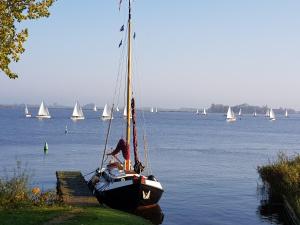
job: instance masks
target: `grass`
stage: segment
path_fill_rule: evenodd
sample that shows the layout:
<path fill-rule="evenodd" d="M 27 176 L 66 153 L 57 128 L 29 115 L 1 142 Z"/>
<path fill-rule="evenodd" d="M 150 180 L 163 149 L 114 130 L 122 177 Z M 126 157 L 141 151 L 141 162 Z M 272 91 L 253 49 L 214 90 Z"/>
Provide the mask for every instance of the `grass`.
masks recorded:
<path fill-rule="evenodd" d="M 139 217 L 123 212 L 111 209 L 99 207 L 73 207 L 65 205 L 58 201 L 56 193 L 52 191 L 43 192 L 37 187 L 29 188 L 29 183 L 30 177 L 27 170 L 23 169 L 20 162 L 17 162 L 17 166 L 12 176 L 0 177 L 0 224 L 3 225 L 151 225 L 151 223 Z"/>
<path fill-rule="evenodd" d="M 59 225 L 124 225 L 151 225 L 151 223 L 139 217 L 123 212 L 118 211 L 116 210 L 97 207 L 76 208 L 64 206 L 52 206 L 50 207 L 36 207 L 30 208 L 8 209 L 4 209 L 0 210 L 0 217 L 1 225 Z"/>
<path fill-rule="evenodd" d="M 286 197 L 293 208 L 298 217 L 300 216 L 300 155 L 296 155 L 289 157 L 283 153 L 279 153 L 276 161 L 271 162 L 267 165 L 259 167 L 257 169 L 263 182 L 268 184 L 270 191 L 270 195 L 282 196 L 286 196 Z"/>
<path fill-rule="evenodd" d="M 69 209 L 62 207 L 26 207 L 27 208 L 9 209 L 1 209 L 0 212 L 0 217 L 1 225 L 33 225 L 44 224 L 45 222 L 57 217 L 69 211 L 67 210 Z"/>

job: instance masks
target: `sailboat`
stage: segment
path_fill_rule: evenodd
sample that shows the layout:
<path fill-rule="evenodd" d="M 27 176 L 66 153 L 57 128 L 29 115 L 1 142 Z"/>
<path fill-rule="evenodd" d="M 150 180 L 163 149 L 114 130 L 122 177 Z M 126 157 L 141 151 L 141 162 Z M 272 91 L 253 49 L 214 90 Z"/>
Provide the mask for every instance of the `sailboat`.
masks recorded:
<path fill-rule="evenodd" d="M 238 114 L 240 117 L 242 114 L 242 112 L 241 107 Z"/>
<path fill-rule="evenodd" d="M 73 120 L 81 120 L 85 119 L 82 109 L 78 102 L 79 101 L 76 101 L 73 111 L 71 118 Z"/>
<path fill-rule="evenodd" d="M 153 113 L 154 111 L 153 107 L 151 107 L 150 112 Z"/>
<path fill-rule="evenodd" d="M 155 108 L 155 112 L 157 113 L 158 112 L 158 108 Z"/>
<path fill-rule="evenodd" d="M 143 173 L 144 167 L 139 159 L 137 145 L 136 114 L 135 101 L 132 97 L 131 74 L 131 0 L 128 0 L 129 7 L 128 28 L 127 27 L 128 35 L 127 41 L 128 41 L 127 73 L 126 98 L 127 104 L 126 109 L 127 113 L 126 122 L 126 139 L 121 138 L 113 151 L 108 154 L 106 154 L 106 144 L 104 150 L 101 164 L 99 169 L 97 169 L 94 175 L 89 181 L 88 184 L 99 201 L 113 208 L 124 209 L 134 209 L 140 206 L 148 206 L 158 203 L 164 191 L 160 182 L 152 175 L 146 175 Z M 134 162 L 134 166 L 132 166 L 130 155 L 131 135 L 133 140 Z M 106 155 L 107 155 L 112 158 L 104 167 L 104 160 Z M 117 156 L 118 152 L 122 152 L 124 161 L 120 160 Z M 108 134 L 112 122 L 111 119 L 108 128 Z M 132 119 L 129 118 L 132 114 Z"/>
<path fill-rule="evenodd" d="M 127 107 L 124 107 L 123 114 L 124 119 L 128 118 L 127 117 Z M 130 115 L 131 120 L 132 119 L 132 115 Z"/>
<path fill-rule="evenodd" d="M 107 104 L 105 104 L 102 115 L 102 119 L 106 120 L 113 119 L 113 117 L 111 111 L 111 109 L 110 111 Z"/>
<path fill-rule="evenodd" d="M 32 116 L 29 112 L 27 105 L 25 105 L 25 116 L 26 118 L 30 118 Z"/>
<path fill-rule="evenodd" d="M 285 117 L 288 117 L 288 110 L 286 108 L 285 113 Z"/>
<path fill-rule="evenodd" d="M 255 117 L 257 116 L 256 109 L 253 114 L 254 118 Z"/>
<path fill-rule="evenodd" d="M 35 117 L 42 119 L 47 119 L 51 118 L 49 111 L 47 107 L 44 103 L 44 102 L 43 100 L 39 108 L 38 115 Z"/>
<path fill-rule="evenodd" d="M 202 115 L 206 116 L 204 115 L 207 115 L 206 109 L 204 107 L 202 114 Z"/>
<path fill-rule="evenodd" d="M 196 113 L 197 114 L 199 114 L 199 110 L 197 108 Z"/>
<path fill-rule="evenodd" d="M 96 112 L 97 110 L 96 104 L 94 104 L 93 111 Z"/>
<path fill-rule="evenodd" d="M 268 109 L 266 109 L 266 114 L 265 115 L 266 117 L 270 117 L 270 110 Z"/>
<path fill-rule="evenodd" d="M 236 119 L 235 115 L 230 106 L 228 108 L 227 115 L 227 119 L 226 117 L 227 122 L 232 122 L 236 121 Z"/>
<path fill-rule="evenodd" d="M 117 105 L 116 110 L 118 113 L 119 111 L 119 107 Z"/>
<path fill-rule="evenodd" d="M 274 109 L 270 109 L 269 115 L 269 119 L 272 121 L 275 121 L 276 120 L 274 111 L 272 110 Z"/>

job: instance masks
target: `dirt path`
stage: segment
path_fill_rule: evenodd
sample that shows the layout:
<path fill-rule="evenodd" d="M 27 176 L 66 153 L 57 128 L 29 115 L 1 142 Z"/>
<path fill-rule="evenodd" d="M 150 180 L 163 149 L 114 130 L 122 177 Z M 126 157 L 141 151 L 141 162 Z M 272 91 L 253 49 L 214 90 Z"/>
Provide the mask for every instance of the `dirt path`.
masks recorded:
<path fill-rule="evenodd" d="M 83 209 L 74 209 L 68 212 L 66 212 L 63 214 L 48 221 L 44 223 L 42 224 L 44 225 L 59 225 L 65 222 L 74 217 L 83 211 L 81 210 Z"/>

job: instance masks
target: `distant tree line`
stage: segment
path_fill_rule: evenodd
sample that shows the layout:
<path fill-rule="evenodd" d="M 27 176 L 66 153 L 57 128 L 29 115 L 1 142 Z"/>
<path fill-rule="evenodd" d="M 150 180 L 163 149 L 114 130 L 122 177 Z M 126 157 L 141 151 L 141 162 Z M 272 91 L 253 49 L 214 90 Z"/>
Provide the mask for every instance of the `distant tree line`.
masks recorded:
<path fill-rule="evenodd" d="M 257 114 L 265 114 L 268 109 L 270 109 L 270 107 L 266 105 L 262 106 L 252 106 L 246 103 L 238 105 L 232 106 L 231 105 L 232 110 L 236 113 L 238 113 L 241 108 L 242 114 L 252 114 L 256 111 Z M 228 105 L 218 104 L 212 104 L 208 109 L 207 111 L 211 113 L 226 113 L 228 109 L 229 106 Z M 273 109 L 276 114 L 284 114 L 286 109 L 286 108 L 281 107 L 277 109 Z M 297 112 L 293 109 L 287 109 L 289 113 L 295 113 Z"/>

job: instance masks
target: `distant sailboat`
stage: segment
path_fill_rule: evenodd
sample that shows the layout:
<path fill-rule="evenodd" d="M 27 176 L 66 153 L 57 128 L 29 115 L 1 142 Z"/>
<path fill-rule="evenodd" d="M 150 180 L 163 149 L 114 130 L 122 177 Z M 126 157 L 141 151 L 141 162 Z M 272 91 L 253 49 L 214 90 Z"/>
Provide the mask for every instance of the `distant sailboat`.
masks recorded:
<path fill-rule="evenodd" d="M 196 113 L 197 114 L 199 114 L 199 110 L 197 108 Z"/>
<path fill-rule="evenodd" d="M 241 107 L 238 114 L 240 117 L 242 114 L 242 112 Z"/>
<path fill-rule="evenodd" d="M 151 107 L 150 112 L 153 113 L 154 111 L 153 107 Z"/>
<path fill-rule="evenodd" d="M 73 111 L 71 118 L 73 120 L 81 120 L 85 119 L 84 116 L 82 109 L 78 102 L 76 101 Z"/>
<path fill-rule="evenodd" d="M 155 110 L 156 114 L 158 111 L 157 107 Z"/>
<path fill-rule="evenodd" d="M 268 109 L 267 108 L 265 116 L 268 117 L 270 117 L 270 110 Z"/>
<path fill-rule="evenodd" d="M 97 110 L 96 104 L 94 104 L 93 111 L 96 112 Z"/>
<path fill-rule="evenodd" d="M 202 114 L 202 115 L 206 116 L 204 115 L 207 115 L 206 109 L 204 107 Z"/>
<path fill-rule="evenodd" d="M 230 105 L 227 112 L 227 119 L 226 117 L 227 122 L 232 122 L 236 121 L 236 118 L 234 112 L 232 111 Z"/>
<path fill-rule="evenodd" d="M 46 106 L 43 101 L 42 102 L 39 109 L 38 114 L 36 117 L 41 119 L 45 119 L 43 118 L 47 119 L 51 118 L 48 108 Z"/>
<path fill-rule="evenodd" d="M 110 110 L 109 111 L 108 107 L 106 103 L 105 106 L 103 110 L 102 117 L 102 119 L 113 119 L 113 117 Z"/>
<path fill-rule="evenodd" d="M 275 114 L 273 110 L 271 108 L 269 114 L 269 118 L 272 122 L 273 121 L 277 118 L 275 118 Z"/>
<path fill-rule="evenodd" d="M 124 107 L 123 116 L 125 118 L 127 118 L 127 107 L 126 106 Z M 130 117 L 132 120 L 132 115 Z"/>
<path fill-rule="evenodd" d="M 66 124 L 65 129 L 65 134 L 69 133 L 68 132 L 68 128 Z"/>
<path fill-rule="evenodd" d="M 119 109 L 117 105 L 116 110 L 118 113 L 119 111 Z"/>
<path fill-rule="evenodd" d="M 256 117 L 257 115 L 256 111 L 254 111 L 253 116 Z"/>
<path fill-rule="evenodd" d="M 27 105 L 25 105 L 25 116 L 26 118 L 30 118 L 31 117 L 31 113 L 30 115 L 29 111 L 27 107 Z"/>
<path fill-rule="evenodd" d="M 285 117 L 288 117 L 288 112 L 286 108 L 285 113 Z"/>

